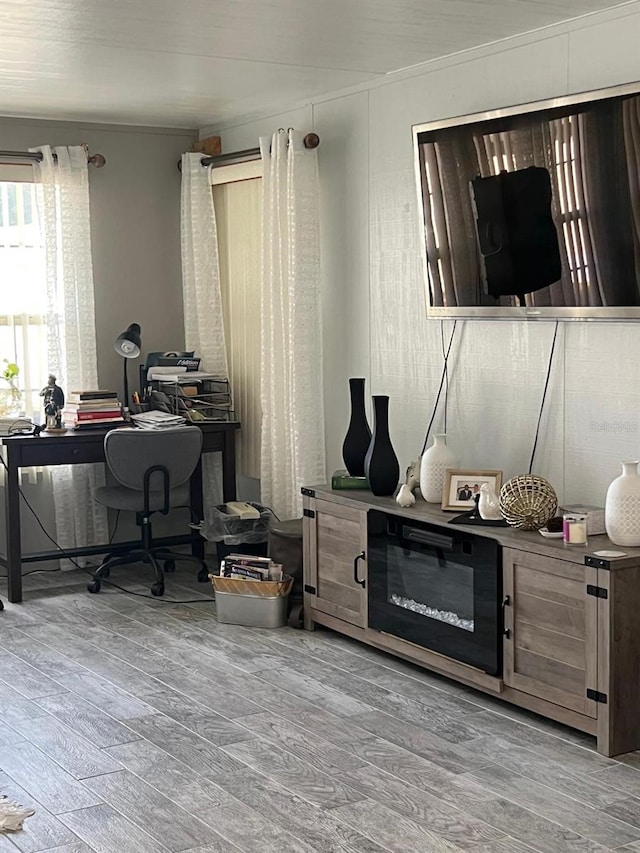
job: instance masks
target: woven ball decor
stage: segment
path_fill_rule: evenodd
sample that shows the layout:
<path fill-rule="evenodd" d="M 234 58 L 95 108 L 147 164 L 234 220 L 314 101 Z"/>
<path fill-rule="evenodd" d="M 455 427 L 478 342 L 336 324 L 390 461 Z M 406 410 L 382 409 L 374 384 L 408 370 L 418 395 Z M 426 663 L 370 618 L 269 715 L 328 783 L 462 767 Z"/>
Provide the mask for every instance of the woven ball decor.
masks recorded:
<path fill-rule="evenodd" d="M 525 530 L 537 530 L 545 526 L 548 520 L 555 516 L 558 504 L 556 493 L 550 483 L 544 478 L 528 474 L 515 477 L 506 482 L 501 489 L 499 497 L 500 509 L 507 523 L 511 526 Z"/>

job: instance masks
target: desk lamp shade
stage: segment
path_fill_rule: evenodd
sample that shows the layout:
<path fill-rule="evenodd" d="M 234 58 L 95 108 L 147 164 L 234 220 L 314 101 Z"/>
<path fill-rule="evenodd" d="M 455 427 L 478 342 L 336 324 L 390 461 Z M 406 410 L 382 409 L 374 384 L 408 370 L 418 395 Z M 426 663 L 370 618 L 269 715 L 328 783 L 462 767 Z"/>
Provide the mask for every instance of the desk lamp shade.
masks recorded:
<path fill-rule="evenodd" d="M 136 323 L 131 323 L 116 339 L 114 345 L 116 352 L 125 358 L 135 358 L 139 356 L 141 351 L 141 326 Z"/>
<path fill-rule="evenodd" d="M 141 352 L 141 326 L 136 323 L 131 323 L 116 339 L 114 343 L 114 347 L 117 353 L 123 356 L 124 373 L 123 378 L 124 391 L 123 406 L 128 409 L 129 403 L 129 396 L 127 370 L 127 360 L 133 358 L 137 358 Z"/>

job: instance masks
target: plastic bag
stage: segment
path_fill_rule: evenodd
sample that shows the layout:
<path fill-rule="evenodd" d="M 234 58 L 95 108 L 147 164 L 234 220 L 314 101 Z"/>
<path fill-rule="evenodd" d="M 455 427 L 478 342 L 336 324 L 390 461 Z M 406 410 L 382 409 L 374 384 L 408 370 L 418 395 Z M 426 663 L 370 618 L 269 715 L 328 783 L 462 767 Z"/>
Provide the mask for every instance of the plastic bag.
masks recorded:
<path fill-rule="evenodd" d="M 227 512 L 225 504 L 209 507 L 205 512 L 205 518 L 200 531 L 203 537 L 209 541 L 222 542 L 226 545 L 233 545 L 254 544 L 267 542 L 272 515 L 269 509 L 257 503 L 247 502 L 261 513 L 259 518 L 241 518 L 234 514 Z"/>

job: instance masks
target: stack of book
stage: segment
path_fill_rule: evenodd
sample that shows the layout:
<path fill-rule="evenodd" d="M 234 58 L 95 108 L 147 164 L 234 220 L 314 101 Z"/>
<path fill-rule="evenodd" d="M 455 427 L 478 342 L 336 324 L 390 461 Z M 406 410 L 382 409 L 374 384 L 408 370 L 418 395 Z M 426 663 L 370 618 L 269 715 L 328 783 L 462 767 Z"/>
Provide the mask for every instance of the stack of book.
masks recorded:
<path fill-rule="evenodd" d="M 125 423 L 122 413 L 121 404 L 115 391 L 95 389 L 97 390 L 72 391 L 63 412 L 63 421 L 66 428 L 81 430 L 102 427 L 114 427 Z"/>
<path fill-rule="evenodd" d="M 240 579 L 248 581 L 283 581 L 283 567 L 281 563 L 276 563 L 269 558 L 251 555 L 231 554 L 220 563 L 220 577 Z"/>

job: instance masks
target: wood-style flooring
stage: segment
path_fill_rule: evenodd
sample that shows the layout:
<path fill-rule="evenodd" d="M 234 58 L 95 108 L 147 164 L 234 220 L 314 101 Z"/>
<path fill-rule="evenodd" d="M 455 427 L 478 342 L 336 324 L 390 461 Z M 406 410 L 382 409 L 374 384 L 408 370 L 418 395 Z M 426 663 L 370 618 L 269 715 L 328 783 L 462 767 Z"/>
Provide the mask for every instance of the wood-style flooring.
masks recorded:
<path fill-rule="evenodd" d="M 20 833 L 0 836 L 0 853 L 165 853 L 172 850 L 199 853 L 413 853 L 467 850 L 476 853 L 592 853 L 611 849 L 640 850 L 640 752 L 613 761 L 595 753 L 593 740 L 327 631 L 261 630 L 218 624 L 207 586 L 197 584 L 189 567 L 167 578 L 167 598 L 203 600 L 179 605 L 124 594 L 105 586 L 99 595 L 87 594 L 83 573 L 35 574 L 25 578 L 25 602 L 0 612 L 0 792 L 37 810 Z M 137 592 L 149 593 L 144 573 L 122 569 L 111 578 Z"/>

